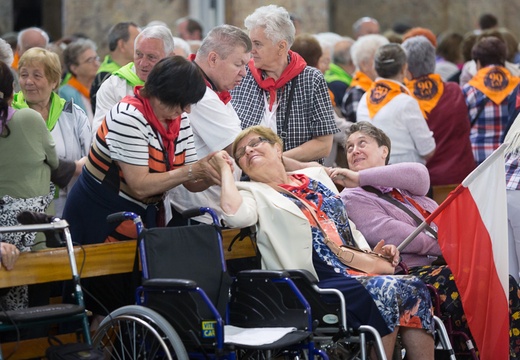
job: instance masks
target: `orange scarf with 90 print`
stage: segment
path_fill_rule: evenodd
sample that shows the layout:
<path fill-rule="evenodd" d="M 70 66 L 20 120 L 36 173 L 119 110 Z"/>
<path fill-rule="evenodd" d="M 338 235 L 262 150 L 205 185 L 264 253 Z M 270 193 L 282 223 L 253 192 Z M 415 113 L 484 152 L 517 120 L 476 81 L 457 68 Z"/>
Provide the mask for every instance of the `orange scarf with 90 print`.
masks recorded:
<path fill-rule="evenodd" d="M 372 84 L 369 90 L 366 94 L 366 99 L 370 118 L 372 119 L 377 113 L 382 108 L 396 96 L 402 93 L 408 94 L 406 89 L 401 85 L 393 81 L 379 79 Z"/>

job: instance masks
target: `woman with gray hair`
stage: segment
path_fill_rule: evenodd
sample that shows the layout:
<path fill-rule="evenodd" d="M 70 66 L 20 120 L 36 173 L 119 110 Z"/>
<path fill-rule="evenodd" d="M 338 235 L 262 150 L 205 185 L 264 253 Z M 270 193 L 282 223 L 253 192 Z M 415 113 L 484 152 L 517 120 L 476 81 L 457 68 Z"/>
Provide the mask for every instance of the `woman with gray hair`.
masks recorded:
<path fill-rule="evenodd" d="M 382 35 L 374 34 L 366 35 L 357 40 L 352 46 L 350 50 L 352 61 L 356 69 L 349 87 L 346 92 L 341 101 L 341 111 L 346 120 L 353 123 L 357 121 L 356 113 L 359 102 L 364 93 L 369 90 L 370 86 L 376 78 L 377 74 L 374 69 L 374 57 L 377 50 L 381 46 L 389 43 L 388 39 Z"/>
<path fill-rule="evenodd" d="M 469 139 L 470 127 L 467 108 L 463 94 L 457 83 L 451 82 L 444 82 L 439 74 L 434 74 L 436 59 L 435 48 L 425 36 L 417 36 L 405 40 L 402 45 L 407 55 L 408 70 L 411 77 L 407 83 L 408 88 L 413 97 L 417 100 L 429 127 L 433 134 L 436 145 L 436 150 L 433 156 L 426 163 L 430 176 L 431 185 L 459 184 L 475 167 Z"/>
<path fill-rule="evenodd" d="M 68 100 L 73 99 L 75 103 L 83 109 L 92 123 L 93 114 L 90 99 L 90 90 L 100 64 L 100 59 L 97 53 L 97 47 L 94 42 L 88 39 L 78 39 L 68 45 L 63 54 L 64 58 L 64 62 L 67 69 L 71 76 L 66 83 L 59 90 L 59 94 L 63 99 Z"/>
<path fill-rule="evenodd" d="M 300 55 L 290 50 L 295 38 L 295 28 L 286 9 L 272 4 L 258 8 L 244 20 L 253 44 L 252 57 L 247 66 L 247 74 L 240 84 L 231 93 L 231 102 L 239 117 L 243 129 L 255 125 L 267 126 L 281 136 L 284 141 L 284 156 L 301 161 L 321 161 L 330 153 L 332 145 L 332 135 L 338 131 L 334 121 L 332 105 L 324 78 L 319 70 L 308 66 Z"/>
<path fill-rule="evenodd" d="M 435 141 L 432 133 L 429 129 L 417 101 L 411 95 L 409 91 L 403 84 L 407 70 L 407 60 L 405 52 L 399 44 L 388 44 L 380 47 L 375 54 L 374 63 L 378 77 L 361 99 L 357 111 L 357 121 L 368 121 L 385 132 L 392 141 L 392 151 L 390 155 L 390 163 L 417 162 L 424 164 L 433 154 L 435 150 Z"/>

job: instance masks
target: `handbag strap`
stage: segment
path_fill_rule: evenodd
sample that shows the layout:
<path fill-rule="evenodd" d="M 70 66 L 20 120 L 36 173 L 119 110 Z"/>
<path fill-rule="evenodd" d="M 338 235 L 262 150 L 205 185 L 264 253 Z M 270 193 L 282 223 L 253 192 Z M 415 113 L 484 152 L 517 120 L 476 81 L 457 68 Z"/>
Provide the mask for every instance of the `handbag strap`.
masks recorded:
<path fill-rule="evenodd" d="M 401 202 L 393 197 L 387 193 L 384 193 L 378 189 L 372 186 L 368 185 L 362 187 L 364 190 L 375 194 L 381 198 L 393 204 L 399 208 L 411 217 L 416 223 L 418 225 L 422 224 L 424 220 L 419 217 Z M 437 232 L 430 226 L 426 224 L 425 230 L 434 236 L 436 240 L 438 237 Z"/>
<path fill-rule="evenodd" d="M 295 86 L 297 76 L 293 78 L 291 82 L 291 86 L 288 98 L 285 116 L 284 119 L 282 126 L 282 132 L 280 133 L 280 137 L 283 141 L 284 147 L 284 152 L 286 149 L 286 140 L 288 136 L 288 126 L 289 116 L 291 108 L 292 102 L 294 96 Z"/>
<path fill-rule="evenodd" d="M 337 239 L 334 237 L 331 238 L 327 232 L 326 232 L 321 223 L 318 217 L 316 210 L 306 201 L 300 198 L 291 192 L 286 189 L 279 186 L 276 187 L 277 190 L 297 199 L 307 208 L 325 237 L 330 240 L 337 244 L 339 246 L 343 246 L 344 244 L 339 236 L 339 233 L 336 232 L 338 236 Z"/>

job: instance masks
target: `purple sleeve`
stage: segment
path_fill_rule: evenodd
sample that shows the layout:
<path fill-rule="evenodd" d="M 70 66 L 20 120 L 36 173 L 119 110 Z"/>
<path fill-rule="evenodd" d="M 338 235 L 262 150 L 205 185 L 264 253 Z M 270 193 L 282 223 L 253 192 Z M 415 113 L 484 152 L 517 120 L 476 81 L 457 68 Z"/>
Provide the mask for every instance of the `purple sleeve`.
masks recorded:
<path fill-rule="evenodd" d="M 360 186 L 364 186 L 368 185 L 380 187 L 387 187 L 405 190 L 415 195 L 425 196 L 429 191 L 430 183 L 429 174 L 427 169 L 424 165 L 417 163 L 399 163 L 397 164 L 382 166 L 361 170 L 359 173 Z"/>

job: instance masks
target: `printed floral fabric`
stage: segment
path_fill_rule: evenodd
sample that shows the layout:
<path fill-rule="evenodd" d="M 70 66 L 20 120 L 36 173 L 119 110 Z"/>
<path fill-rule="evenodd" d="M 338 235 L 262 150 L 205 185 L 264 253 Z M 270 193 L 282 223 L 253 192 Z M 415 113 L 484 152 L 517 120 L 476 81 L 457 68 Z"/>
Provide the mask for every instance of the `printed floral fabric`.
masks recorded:
<path fill-rule="evenodd" d="M 418 278 L 410 275 L 390 276 L 381 276 L 357 275 L 353 277 L 363 285 L 377 306 L 389 329 L 393 331 L 396 326 L 400 326 L 426 329 L 427 331 L 432 332 L 434 328 L 431 298 L 425 284 Z M 310 179 L 307 187 L 304 191 L 306 194 L 305 198 L 317 205 L 320 197 L 322 198 L 321 210 L 326 213 L 328 217 L 334 221 L 340 235 L 346 244 L 354 245 L 352 236 L 348 221 L 348 215 L 346 209 L 339 196 L 334 193 L 318 181 Z M 323 234 L 318 227 L 312 225 L 313 247 L 319 258 L 337 273 L 341 273 L 348 277 L 353 276 L 348 271 L 348 267 L 340 262 L 325 243 Z M 291 196 L 281 193 L 295 203 L 301 209 L 305 208 L 301 201 Z"/>
<path fill-rule="evenodd" d="M 19 225 L 16 217 L 21 211 L 44 212 L 54 197 L 55 187 L 51 182 L 50 187 L 50 192 L 46 195 L 27 199 L 13 198 L 7 194 L 0 199 L 0 226 L 10 226 Z M 10 289 L 5 295 L 0 297 L 0 304 L 4 310 L 13 310 L 22 309 L 28 307 L 28 293 L 27 286 L 18 286 Z M 35 233 L 27 233 L 19 232 L 17 233 L 7 233 L 2 235 L 2 241 L 16 246 L 20 252 L 25 252 L 30 251 L 35 239 Z"/>

